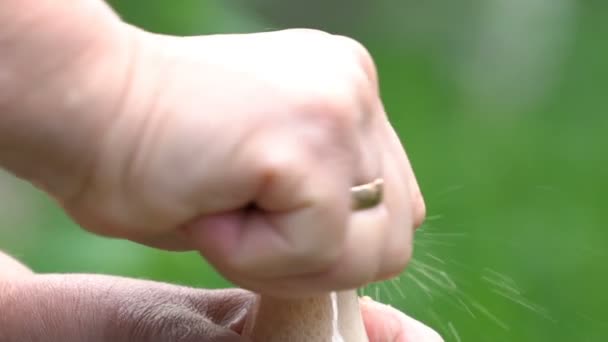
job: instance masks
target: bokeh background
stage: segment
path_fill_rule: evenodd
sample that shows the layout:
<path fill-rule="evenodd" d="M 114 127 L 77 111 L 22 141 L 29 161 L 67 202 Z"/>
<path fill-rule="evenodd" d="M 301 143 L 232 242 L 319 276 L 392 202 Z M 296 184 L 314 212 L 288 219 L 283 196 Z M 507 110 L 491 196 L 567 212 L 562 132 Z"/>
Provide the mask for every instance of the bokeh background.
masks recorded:
<path fill-rule="evenodd" d="M 417 234 L 414 262 L 398 279 L 370 286 L 362 291 L 407 312 L 438 330 L 447 341 L 608 341 L 608 278 L 607 175 L 608 159 L 605 134 L 608 128 L 608 2 L 597 0 L 375 0 L 310 0 L 306 1 L 284 0 L 118 0 L 110 2 L 125 20 L 152 31 L 182 35 L 255 32 L 292 27 L 318 28 L 354 37 L 366 45 L 377 62 L 385 106 L 407 149 L 428 202 L 429 220 Z M 160 280 L 200 287 L 231 286 L 195 254 L 168 253 L 132 244 L 93 236 L 77 228 L 49 199 L 28 185 L 2 173 L 0 180 L 0 246 L 40 272 L 97 272 Z"/>

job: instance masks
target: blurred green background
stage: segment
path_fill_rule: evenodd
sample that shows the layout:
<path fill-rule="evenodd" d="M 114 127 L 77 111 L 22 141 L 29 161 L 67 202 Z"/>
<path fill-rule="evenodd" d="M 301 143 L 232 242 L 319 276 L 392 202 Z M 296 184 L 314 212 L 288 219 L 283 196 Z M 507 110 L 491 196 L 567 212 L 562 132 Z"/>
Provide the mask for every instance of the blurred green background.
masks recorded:
<path fill-rule="evenodd" d="M 118 0 L 111 2 L 125 20 L 152 31 L 183 35 L 270 30 L 291 27 L 313 27 L 351 36 L 366 44 L 377 62 L 386 107 L 406 146 L 428 203 L 429 220 L 417 234 L 414 261 L 399 279 L 367 287 L 363 292 L 408 312 L 438 330 L 449 341 L 608 341 L 608 286 L 606 206 L 608 156 L 604 136 L 608 127 L 608 2 L 596 0 L 473 0 L 451 1 L 379 0 L 375 1 L 211 0 L 154 1 Z M 0 179 L 0 246 L 40 272 L 98 272 L 154 279 L 203 287 L 230 286 L 195 254 L 171 254 L 125 242 L 100 238 L 81 231 L 41 193 L 4 174 Z"/>

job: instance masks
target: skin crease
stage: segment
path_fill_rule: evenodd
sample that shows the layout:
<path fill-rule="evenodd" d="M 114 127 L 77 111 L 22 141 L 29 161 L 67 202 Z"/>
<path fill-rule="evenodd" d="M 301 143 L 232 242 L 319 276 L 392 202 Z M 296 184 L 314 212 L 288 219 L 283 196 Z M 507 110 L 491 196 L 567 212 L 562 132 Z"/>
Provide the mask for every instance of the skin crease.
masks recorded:
<path fill-rule="evenodd" d="M 312 30 L 290 30 L 266 33 L 179 38 L 148 33 L 123 23 L 102 1 L 82 0 L 59 5 L 55 1 L 7 0 L 0 7 L 0 165 L 50 194 L 81 227 L 99 235 L 126 239 L 167 250 L 198 250 L 225 278 L 246 289 L 278 296 L 304 296 L 357 287 L 396 275 L 406 267 L 410 257 L 413 231 L 424 219 L 424 203 L 406 154 L 382 107 L 374 63 L 365 48 L 351 39 Z M 0 316 L 0 341 L 48 340 L 129 341 L 172 340 L 239 341 L 238 328 L 250 302 L 251 292 L 197 290 L 145 281 L 98 275 L 38 275 L 6 256 L 2 256 L 0 280 L 0 309 L 11 314 Z M 439 341 L 436 333 L 398 312 L 367 300 L 362 302 L 366 326 L 373 341 L 411 341 L 410 332 L 420 332 L 417 341 Z M 381 206 L 351 213 L 349 188 L 380 177 L 385 181 L 385 197 Z"/>

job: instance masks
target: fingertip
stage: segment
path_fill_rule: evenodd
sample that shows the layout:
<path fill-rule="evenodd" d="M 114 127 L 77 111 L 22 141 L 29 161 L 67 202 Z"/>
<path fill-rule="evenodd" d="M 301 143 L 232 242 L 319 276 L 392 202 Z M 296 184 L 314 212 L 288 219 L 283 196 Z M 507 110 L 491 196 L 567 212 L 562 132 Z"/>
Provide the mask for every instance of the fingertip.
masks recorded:
<path fill-rule="evenodd" d="M 416 191 L 414 191 L 413 198 L 413 223 L 415 228 L 419 228 L 424 222 L 426 218 L 426 204 L 423 196 L 421 191 L 420 191 L 419 187 L 416 187 Z"/>
<path fill-rule="evenodd" d="M 401 342 L 443 342 L 442 337 L 435 331 L 421 322 L 404 314 L 391 306 L 379 303 L 368 297 L 365 297 L 360 299 L 360 305 L 366 329 L 367 329 L 370 342 L 388 341 Z"/>
<path fill-rule="evenodd" d="M 360 300 L 361 315 L 362 313 L 365 328 L 370 342 L 391 341 L 399 341 L 397 338 L 401 330 L 400 322 L 395 315 L 387 314 L 384 309 L 380 308 L 370 297 L 365 297 Z"/>

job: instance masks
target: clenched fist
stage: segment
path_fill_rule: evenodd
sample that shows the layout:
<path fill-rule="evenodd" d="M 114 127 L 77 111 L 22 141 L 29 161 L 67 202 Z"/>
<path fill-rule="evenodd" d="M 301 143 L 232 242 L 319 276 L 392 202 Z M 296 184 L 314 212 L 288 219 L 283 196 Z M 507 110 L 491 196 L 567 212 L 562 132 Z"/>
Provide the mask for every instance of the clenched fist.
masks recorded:
<path fill-rule="evenodd" d="M 95 148 L 96 156 L 81 191 L 63 202 L 68 211 L 85 227 L 97 233 L 125 238 L 162 248 L 199 251 L 225 276 L 242 287 L 276 295 L 291 295 L 357 287 L 399 273 L 408 262 L 413 228 L 423 219 L 423 204 L 406 156 L 382 109 L 373 62 L 365 49 L 352 40 L 314 31 L 294 30 L 258 34 L 188 38 L 178 39 L 136 32 L 137 52 L 129 70 L 129 83 L 113 96 L 121 101 Z M 384 202 L 375 208 L 353 212 L 349 188 L 383 177 L 385 184 Z"/>
<path fill-rule="evenodd" d="M 35 68 L 17 59 L 12 67 L 32 75 L 56 75 L 33 89 L 14 90 L 16 100 L 0 103 L 17 124 L 0 142 L 18 142 L 22 152 L 0 158 L 1 162 L 15 173 L 34 182 L 54 196 L 79 224 L 96 234 L 127 239 L 165 249 L 198 251 L 223 275 L 241 287 L 278 296 L 298 296 L 356 287 L 398 274 L 407 264 L 411 254 L 412 233 L 424 217 L 424 204 L 404 150 L 385 113 L 378 92 L 378 82 L 373 60 L 362 46 L 351 39 L 311 30 L 290 30 L 267 33 L 176 38 L 148 33 L 117 22 L 104 31 L 102 38 L 85 40 L 81 35 L 100 36 L 84 26 L 57 41 L 57 55 Z M 381 205 L 353 212 L 350 188 L 380 178 L 384 179 L 384 197 Z M 53 67 L 52 61 L 66 51 L 60 46 L 78 38 L 86 42 L 71 63 Z M 27 47 L 18 47 L 13 54 L 27 54 Z M 60 122 L 43 113 L 59 113 Z"/>

